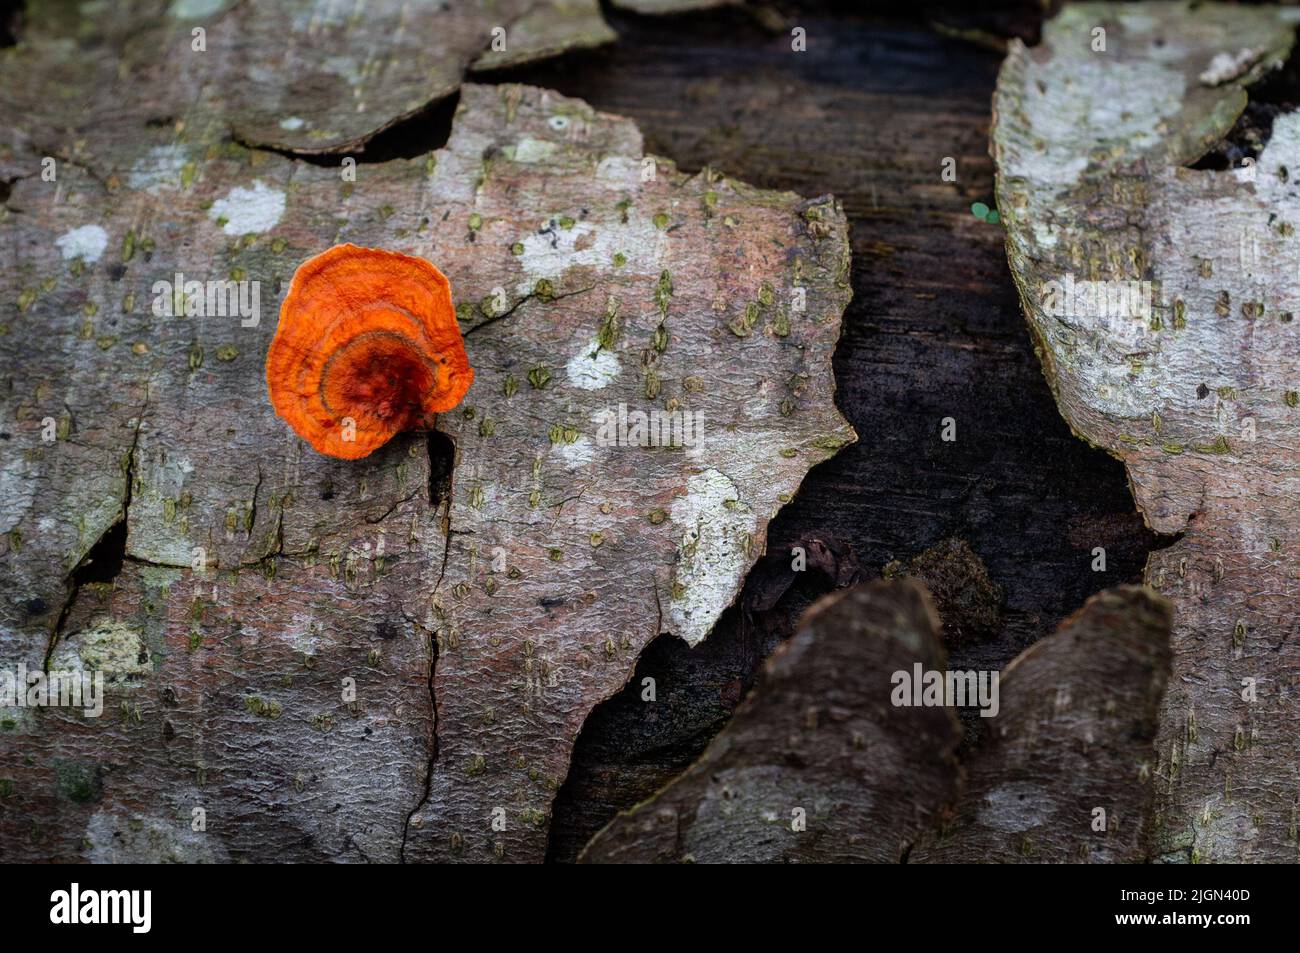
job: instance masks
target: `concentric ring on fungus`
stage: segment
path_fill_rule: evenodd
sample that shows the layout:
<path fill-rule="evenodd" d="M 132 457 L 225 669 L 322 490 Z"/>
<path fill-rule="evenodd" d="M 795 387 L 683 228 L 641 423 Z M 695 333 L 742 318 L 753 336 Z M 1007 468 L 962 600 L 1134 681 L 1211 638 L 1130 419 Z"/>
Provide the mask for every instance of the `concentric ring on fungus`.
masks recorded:
<path fill-rule="evenodd" d="M 278 328 L 268 351 L 266 370 L 270 400 L 276 412 L 321 454 L 347 459 L 364 458 L 399 432 L 431 429 L 436 414 L 452 409 L 462 400 L 473 380 L 446 277 L 428 261 L 399 253 L 342 244 L 310 258 L 297 269 L 281 308 Z"/>

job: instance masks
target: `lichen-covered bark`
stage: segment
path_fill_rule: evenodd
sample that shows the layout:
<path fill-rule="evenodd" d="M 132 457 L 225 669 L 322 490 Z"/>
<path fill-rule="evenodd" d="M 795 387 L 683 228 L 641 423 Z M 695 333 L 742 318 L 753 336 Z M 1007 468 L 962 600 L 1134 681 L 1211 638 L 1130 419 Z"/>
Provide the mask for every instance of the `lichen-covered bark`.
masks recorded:
<path fill-rule="evenodd" d="M 1161 716 L 1153 856 L 1172 860 L 1295 861 L 1300 854 L 1296 823 L 1300 776 L 1294 686 L 1300 672 L 1296 614 L 1300 366 L 1295 348 L 1300 207 L 1292 180 L 1300 161 L 1300 123 L 1292 113 L 1276 117 L 1271 140 L 1253 167 L 1221 172 L 1186 168 L 1229 130 L 1248 99 L 1244 86 L 1280 62 L 1291 48 L 1296 14 L 1289 10 L 1163 3 L 1071 5 L 1045 27 L 1043 44 L 1031 51 L 1013 42 L 994 99 L 993 149 L 998 169 L 998 205 L 1008 231 L 1008 255 L 1042 361 L 1062 413 L 1076 433 L 1124 461 L 1138 505 L 1153 529 L 1182 537 L 1150 558 L 1146 576 L 1175 606 L 1173 673 Z M 1076 281 L 1151 281 L 1153 309 L 1133 316 L 1093 305 L 1058 308 L 1046 289 L 1069 275 Z M 1104 51 L 1094 50 L 1097 27 L 1106 30 Z"/>
<path fill-rule="evenodd" d="M 745 573 L 763 550 L 767 521 L 793 493 L 808 467 L 854 437 L 835 409 L 830 362 L 847 293 L 847 241 L 842 213 L 832 201 L 760 192 L 707 171 L 688 178 L 661 160 L 645 165 L 636 127 L 543 91 L 508 87 L 465 91 L 465 111 L 439 171 L 462 215 L 470 208 L 483 219 L 469 247 L 491 250 L 458 285 L 482 302 L 466 334 L 477 377 L 464 408 L 439 422 L 458 447 L 447 556 L 427 622 L 438 631 L 438 750 L 427 799 L 412 817 L 407 857 L 541 857 L 550 801 L 564 778 L 573 741 L 592 705 L 624 684 L 643 645 L 663 631 L 697 643 L 736 596 Z M 600 416 L 621 406 L 699 413 L 705 430 L 697 445 L 680 449 L 602 446 Z M 507 318 L 490 299 L 493 287 L 508 289 Z M 498 156 L 481 186 L 474 183 L 485 154 Z M 504 832 L 487 826 L 497 807 L 508 815 Z M 518 226 L 521 206 L 537 209 L 525 230 Z M 545 178 L 529 176 L 542 162 Z"/>
<path fill-rule="evenodd" d="M 231 142 L 227 114 L 202 96 L 161 123 L 156 101 L 97 93 L 102 77 L 89 67 L 79 81 L 86 140 L 66 139 L 64 94 L 42 108 L 18 95 L 2 102 L 5 242 L 0 257 L 3 458 L 0 662 L 112 669 L 103 717 L 33 707 L 2 712 L 0 842 L 11 859 L 542 859 L 551 800 L 586 712 L 625 681 L 643 644 L 662 631 L 703 639 L 764 547 L 766 524 L 810 468 L 854 437 L 834 407 L 830 359 L 848 294 L 846 225 L 837 203 L 757 190 L 708 171 L 689 178 L 643 153 L 634 124 L 531 86 L 465 86 L 448 146 L 424 157 L 357 166 L 355 176 Z M 360 462 L 319 457 L 270 411 L 262 365 L 288 279 L 302 260 L 339 241 L 425 256 L 450 277 L 476 381 L 463 406 L 438 421 L 445 440 L 407 434 Z M 703 413 L 702 441 L 686 448 L 599 445 L 596 414 L 624 403 L 631 410 Z M 157 282 L 258 282 L 261 319 L 184 310 L 185 300 Z M 3 64 L 5 90 L 36 90 L 35 70 L 65 77 L 71 43 L 10 49 Z M 58 157 L 55 181 L 39 175 L 45 155 Z M 206 831 L 192 830 L 194 808 L 206 811 Z"/>
<path fill-rule="evenodd" d="M 936 613 L 923 586 L 912 580 L 868 583 L 827 596 L 808 610 L 797 633 L 770 657 L 752 693 L 697 763 L 654 798 L 616 818 L 592 840 L 581 857 L 585 862 L 899 862 L 919 835 L 937 824 L 941 810 L 957 796 L 961 774 L 954 755 L 962 733 L 952 709 L 941 707 L 896 707 L 891 704 L 891 674 L 920 662 L 926 669 L 941 670 L 946 666 Z"/>
<path fill-rule="evenodd" d="M 0 737 L 11 792 L 0 815 L 0 841 L 7 859 L 160 862 L 396 861 L 400 857 L 405 821 L 423 786 L 432 737 L 428 682 L 428 644 L 403 617 L 403 590 L 420 585 L 416 552 L 390 535 L 386 567 L 357 558 L 351 549 L 340 566 L 329 554 L 316 559 L 275 559 L 238 573 L 153 566 L 131 558 L 113 582 L 82 588 L 50 660 L 50 668 L 104 671 L 106 711 L 97 719 L 60 708 L 5 711 L 19 722 Z M 344 695 L 345 679 L 355 685 L 355 701 Z M 193 830 L 198 809 L 206 830 Z"/>

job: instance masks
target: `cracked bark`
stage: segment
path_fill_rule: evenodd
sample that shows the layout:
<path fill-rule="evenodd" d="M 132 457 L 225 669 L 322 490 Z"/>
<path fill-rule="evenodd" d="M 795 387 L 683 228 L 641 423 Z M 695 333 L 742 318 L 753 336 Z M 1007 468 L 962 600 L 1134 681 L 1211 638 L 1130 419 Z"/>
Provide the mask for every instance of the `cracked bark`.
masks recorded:
<path fill-rule="evenodd" d="M 41 663 L 72 570 L 120 515 L 126 530 L 121 571 L 75 592 L 56 654 L 66 664 L 116 658 L 103 719 L 46 708 L 7 712 L 0 739 L 13 788 L 0 811 L 0 841 L 13 859 L 542 859 L 551 799 L 586 711 L 625 682 L 642 644 L 664 630 L 702 638 L 763 547 L 765 525 L 811 467 L 854 437 L 833 406 L 830 361 L 848 291 L 844 217 L 833 201 L 760 191 L 712 172 L 687 178 L 662 159 L 645 164 L 636 126 L 541 89 L 466 86 L 447 147 L 426 156 L 370 164 L 350 183 L 334 169 L 230 142 L 221 112 L 201 97 L 173 122 L 149 122 L 164 104 L 131 100 L 111 119 L 89 124 L 77 165 L 59 165 L 57 182 L 16 180 L 5 224 L 18 238 L 0 265 L 0 287 L 21 305 L 0 345 L 7 386 L 0 407 L 17 431 L 4 470 L 3 661 Z M 433 259 L 452 279 L 479 378 L 465 405 L 436 424 L 455 449 L 445 481 L 435 465 L 437 437 L 402 436 L 361 462 L 325 460 L 304 447 L 268 410 L 261 371 L 274 307 L 296 263 L 337 240 L 398 249 Z M 702 410 L 716 442 L 684 450 L 596 447 L 591 414 L 621 401 L 636 407 Z M 155 316 L 153 283 L 180 272 L 189 280 L 259 280 L 263 320 L 246 328 L 236 316 Z M 21 99 L 38 84 L 37 42 L 4 67 L 25 74 L 4 104 L 8 164 L 37 167 L 50 116 Z M 614 299 L 624 303 L 598 369 L 586 368 Z M 101 77 L 89 63 L 78 94 L 95 111 Z M 508 571 L 491 573 L 490 542 L 508 551 Z M 124 452 L 131 468 L 129 508 L 118 491 Z M 499 287 L 511 315 L 487 327 Z M 61 439 L 40 441 L 46 415 L 61 421 Z M 190 830 L 193 809 L 207 811 L 208 833 Z M 507 810 L 507 831 L 491 830 L 493 806 Z M 794 286 L 806 289 L 806 311 L 789 307 Z M 150 410 L 129 428 L 146 386 Z"/>
<path fill-rule="evenodd" d="M 1300 369 L 1294 344 L 1295 277 L 1300 261 L 1293 223 L 1300 218 L 1291 178 L 1300 161 L 1300 117 L 1288 112 L 1273 119 L 1271 138 L 1251 169 L 1188 168 L 1228 134 L 1249 100 L 1245 88 L 1285 60 L 1294 42 L 1294 10 L 1168 3 L 1134 8 L 1102 4 L 1072 5 L 1045 25 L 1043 43 L 1031 50 L 1013 41 L 994 99 L 993 152 L 998 170 L 998 206 L 1008 231 L 1007 253 L 1042 364 L 1062 414 L 1077 435 L 1123 460 L 1138 507 L 1152 529 L 1179 537 L 1147 560 L 1146 580 L 1174 602 L 1173 677 L 1161 711 L 1155 841 L 1160 860 L 1230 862 L 1295 861 L 1300 855 L 1294 685 L 1300 676 L 1300 649 L 1296 642 L 1297 553 L 1296 464 Z M 1119 311 L 1052 297 L 1069 274 L 1077 282 L 1151 282 L 1153 308 Z M 1090 93 L 1123 86 L 1123 111 L 1089 109 Z M 1092 52 L 1090 36 L 1103 23 L 1110 52 Z"/>
<path fill-rule="evenodd" d="M 729 418 L 727 372 L 700 366 L 706 339 L 720 333 L 739 343 L 724 313 L 705 338 L 679 315 L 716 309 L 716 292 L 697 298 L 697 261 L 672 254 L 673 232 L 655 223 L 641 240 L 663 249 L 664 256 L 640 297 L 591 293 L 581 271 L 548 288 L 510 318 L 473 335 L 489 393 L 530 393 L 526 413 L 552 446 L 560 471 L 527 446 L 514 461 L 494 459 L 522 477 L 499 482 L 485 469 L 483 409 L 452 417 L 455 441 L 471 463 L 458 468 L 446 572 L 435 598 L 441 640 L 435 694 L 439 701 L 439 749 L 429 801 L 413 818 L 407 857 L 541 857 L 550 800 L 566 769 L 569 749 L 591 704 L 625 684 L 639 647 L 659 632 L 658 607 L 646 604 L 658 588 L 675 588 L 691 613 L 692 588 L 703 581 L 669 568 L 677 557 L 688 571 L 694 558 L 729 560 L 758 550 L 757 534 L 748 529 L 758 471 L 727 462 L 732 477 L 723 476 L 720 457 L 689 462 L 685 484 L 680 465 L 662 457 L 613 456 L 591 467 L 601 453 L 580 422 L 612 399 L 600 396 L 590 410 L 575 409 L 572 388 L 604 391 L 580 363 L 601 352 L 594 326 L 570 341 L 559 361 L 536 347 L 555 327 L 541 307 L 562 313 L 577 306 L 618 321 L 616 363 L 638 355 L 644 368 L 626 383 L 610 381 L 629 403 L 645 399 L 647 380 L 658 380 L 699 407 L 717 401 L 707 417 Z M 721 224 L 708 207 L 722 180 L 712 175 L 688 180 L 669 171 L 657 174 L 656 182 L 687 193 L 640 212 L 654 220 L 676 205 L 675 222 L 691 228 Z M 521 258 L 552 259 L 552 243 L 597 248 L 576 231 L 592 233 L 581 214 L 564 227 L 546 223 Z M 696 517 L 666 513 L 725 483 L 737 506 Z M 616 580 L 619 551 L 639 551 L 639 563 L 656 567 L 657 585 L 647 591 L 633 574 Z M 581 209 L 601 205 L 589 178 L 552 178 L 552 192 L 575 189 L 568 202 Z M 702 548 L 680 558 L 665 550 L 660 525 L 675 525 Z M 480 588 L 490 596 L 504 583 L 487 567 L 497 546 L 508 555 L 504 576 L 517 584 L 512 598 L 472 596 Z M 526 743 L 538 722 L 563 717 L 552 747 Z M 484 805 L 506 811 L 505 831 L 484 829 Z M 639 144 L 606 151 L 602 164 L 616 164 L 620 154 L 639 163 Z M 501 672 L 499 687 L 486 694 L 472 688 L 486 670 Z M 509 611 L 514 630 L 494 637 L 493 615 Z M 582 707 L 562 716 L 576 682 Z M 695 622 L 681 617 L 669 627 L 690 636 Z M 616 223 L 636 228 L 637 210 L 628 224 L 611 194 Z M 787 205 L 788 222 L 802 234 L 796 206 Z M 515 718 L 508 731 L 482 731 L 482 727 Z M 598 620 L 612 611 L 621 619 L 613 629 Z M 655 334 L 664 322 L 673 330 L 666 341 Z M 607 245 L 599 256 L 622 253 Z M 541 263 L 537 280 L 550 282 Z M 494 428 L 503 418 L 489 411 Z M 678 365 L 674 353 L 690 356 Z"/>
<path fill-rule="evenodd" d="M 797 21 L 808 28 L 809 53 L 796 56 L 741 11 L 694 15 L 689 21 L 621 16 L 617 48 L 568 61 L 562 71 L 536 66 L 510 78 L 559 87 L 604 109 L 634 116 L 654 151 L 675 157 L 682 167 L 720 166 L 748 181 L 807 194 L 830 191 L 843 200 L 852 227 L 854 295 L 836 353 L 837 403 L 863 438 L 809 475 L 770 529 L 768 563 L 790 565 L 790 547 L 818 534 L 850 541 L 866 576 L 954 534 L 968 541 L 1006 598 L 995 637 L 951 648 L 950 663 L 959 668 L 1001 668 L 1104 586 L 1140 580 L 1146 553 L 1160 542 L 1136 514 L 1120 463 L 1073 438 L 1054 405 L 1032 349 L 1007 268 L 1002 229 L 973 219 L 970 202 L 991 200 L 994 170 L 986 148 L 989 105 L 1001 56 L 938 37 L 906 11 L 855 13 L 843 7 L 802 9 Z M 550 857 L 570 860 L 614 814 L 649 797 L 694 761 L 730 717 L 771 648 L 790 635 L 802 609 L 827 590 L 819 574 L 803 573 L 773 609 L 751 612 L 745 601 L 762 578 L 751 572 L 743 598 L 695 650 L 667 637 L 643 651 L 633 683 L 585 722 L 569 778 L 557 800 Z M 936 191 L 933 156 L 955 155 L 960 179 Z M 939 445 L 934 422 L 952 414 L 959 420 L 960 440 Z M 641 699 L 644 676 L 670 687 L 650 706 Z M 1107 547 L 1108 572 L 1092 572 L 1090 549 Z M 896 96 L 924 76 L 924 96 Z"/>

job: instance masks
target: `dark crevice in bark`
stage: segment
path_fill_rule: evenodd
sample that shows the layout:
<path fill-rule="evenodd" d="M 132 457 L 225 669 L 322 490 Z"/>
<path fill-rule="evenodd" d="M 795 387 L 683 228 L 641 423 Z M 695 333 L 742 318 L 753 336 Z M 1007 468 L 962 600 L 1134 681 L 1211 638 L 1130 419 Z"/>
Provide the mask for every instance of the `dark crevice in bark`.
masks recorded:
<path fill-rule="evenodd" d="M 431 724 L 431 748 L 422 795 L 408 814 L 403 829 L 402 843 L 399 852 L 399 862 L 406 863 L 405 853 L 412 818 L 429 800 L 434 769 L 438 756 L 438 748 L 437 707 L 434 684 L 439 651 L 438 647 L 437 634 L 420 627 L 430 640 L 430 659 L 427 686 L 429 696 Z"/>
<path fill-rule="evenodd" d="M 26 0 L 0 0 L 0 49 L 13 46 L 17 44 L 23 23 L 23 18 L 26 8 Z"/>
<path fill-rule="evenodd" d="M 82 558 L 69 577 L 68 594 L 49 639 L 43 665 L 44 669 L 48 671 L 54 651 L 64 634 L 69 617 L 82 587 L 89 584 L 111 584 L 121 571 L 125 560 L 127 526 L 124 507 L 122 515 L 106 530 Z"/>
<path fill-rule="evenodd" d="M 250 505 L 250 511 L 248 523 L 247 535 L 251 537 L 254 528 L 256 527 L 260 493 L 263 482 L 263 474 L 260 464 L 257 468 L 257 478 L 254 488 Z"/>
<path fill-rule="evenodd" d="M 1171 548 L 1181 542 L 1186 534 L 1186 529 L 1172 534 L 1154 533 L 1149 548 L 1149 556 L 1153 556 L 1158 553 Z M 1189 525 L 1196 519 L 1198 515 L 1194 514 L 1188 520 Z"/>
<path fill-rule="evenodd" d="M 449 435 L 432 429 L 427 435 L 427 446 L 429 457 L 429 503 L 434 513 L 441 511 L 442 531 L 444 535 L 444 549 L 437 579 L 432 587 L 432 597 L 436 598 L 445 575 L 451 549 L 451 512 L 456 449 L 455 443 Z M 430 658 L 427 687 L 429 695 L 432 729 L 430 758 L 427 767 L 423 793 L 408 815 L 404 827 L 399 859 L 404 863 L 406 859 L 405 853 L 412 819 L 429 800 L 433 775 L 439 751 L 435 681 L 439 652 L 437 632 L 429 630 L 408 616 L 408 620 L 427 636 L 430 644 Z"/>
<path fill-rule="evenodd" d="M 74 589 L 82 585 L 113 582 L 120 573 L 126 559 L 127 525 L 124 512 L 115 523 L 106 530 L 83 558 L 74 571 L 72 577 Z"/>
<path fill-rule="evenodd" d="M 430 461 L 429 492 L 430 505 L 436 514 L 441 509 L 441 527 L 444 538 L 444 548 L 438 577 L 433 588 L 433 596 L 438 594 L 449 560 L 452 536 L 451 513 L 456 450 L 455 443 L 449 435 L 433 429 L 428 434 L 428 446 Z"/>
<path fill-rule="evenodd" d="M 971 4 L 966 0 L 918 4 L 918 10 L 929 28 L 948 39 L 971 44 L 1004 56 L 1011 38 L 1019 39 L 1029 46 L 1036 46 L 1040 40 L 1042 19 L 1060 5 L 1060 0 L 1014 0 L 996 5 Z"/>
<path fill-rule="evenodd" d="M 381 163 L 399 159 L 412 159 L 443 148 L 449 139 L 460 97 L 458 91 L 430 103 L 407 116 L 396 119 L 392 123 L 360 141 L 328 151 L 308 152 L 248 140 L 237 132 L 232 132 L 233 140 L 249 149 L 272 153 L 320 167 L 340 167 L 345 158 L 352 158 L 359 164 Z"/>
<path fill-rule="evenodd" d="M 597 286 L 595 284 L 563 293 L 544 295 L 539 294 L 535 291 L 531 291 L 519 299 L 507 310 L 499 314 L 489 317 L 465 331 L 463 336 L 467 337 L 485 327 L 490 326 L 510 316 L 519 308 L 529 301 L 537 299 L 549 303 L 589 292 Z"/>
<path fill-rule="evenodd" d="M 450 496 L 456 448 L 453 440 L 446 434 L 432 429 L 427 435 L 427 442 L 429 461 L 429 476 L 428 491 L 430 507 L 436 510 L 445 502 L 450 500 Z"/>
<path fill-rule="evenodd" d="M 415 158 L 445 147 L 450 137 L 454 118 L 460 100 L 459 91 L 430 103 L 415 113 L 378 132 L 366 142 L 356 158 L 359 163 L 374 163 Z"/>
<path fill-rule="evenodd" d="M 193 568 L 191 563 L 177 563 L 161 562 L 134 555 L 129 553 L 124 555 L 123 560 L 123 564 L 129 563 L 135 565 L 160 569 L 188 570 Z"/>
<path fill-rule="evenodd" d="M 135 458 L 148 399 L 141 410 L 127 455 L 124 476 L 125 483 L 120 511 L 114 521 L 81 558 L 68 577 L 68 594 L 49 639 L 44 659 L 44 668 L 48 670 L 53 653 L 62 637 L 75 602 L 83 586 L 93 584 L 111 584 L 121 572 L 127 557 L 128 516 L 133 490 Z"/>
<path fill-rule="evenodd" d="M 364 519 L 368 525 L 374 525 L 382 522 L 394 513 L 400 506 L 411 501 L 421 492 L 417 490 L 408 495 L 395 499 L 385 511 L 377 515 L 366 516 Z"/>

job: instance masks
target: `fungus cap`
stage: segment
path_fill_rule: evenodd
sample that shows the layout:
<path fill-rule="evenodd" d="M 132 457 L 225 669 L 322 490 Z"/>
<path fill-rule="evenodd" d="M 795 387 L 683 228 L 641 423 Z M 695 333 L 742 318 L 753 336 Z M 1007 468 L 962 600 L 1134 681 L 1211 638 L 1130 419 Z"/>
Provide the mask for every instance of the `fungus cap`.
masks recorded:
<path fill-rule="evenodd" d="M 449 282 L 438 269 L 422 258 L 343 243 L 313 257 L 298 267 L 281 308 L 278 328 L 268 351 L 266 371 L 270 398 L 275 411 L 320 453 L 346 459 L 365 457 L 401 431 L 429 429 L 436 414 L 450 410 L 462 400 L 473 380 L 452 301 Z"/>

